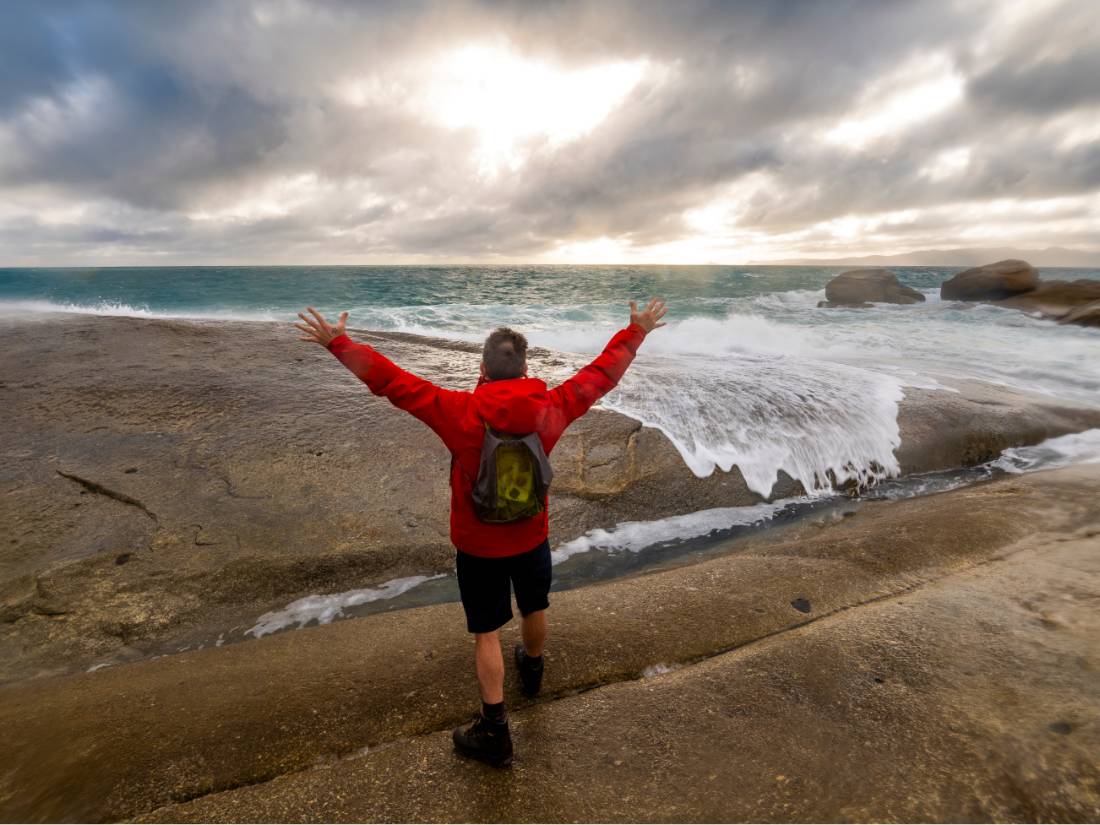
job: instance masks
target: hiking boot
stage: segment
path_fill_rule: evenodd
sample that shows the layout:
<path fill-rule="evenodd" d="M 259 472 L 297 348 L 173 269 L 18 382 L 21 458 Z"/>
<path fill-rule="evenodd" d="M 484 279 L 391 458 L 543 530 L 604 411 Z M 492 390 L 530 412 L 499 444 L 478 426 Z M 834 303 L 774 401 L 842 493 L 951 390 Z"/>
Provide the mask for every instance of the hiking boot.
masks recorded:
<path fill-rule="evenodd" d="M 456 728 L 453 732 L 454 747 L 460 754 L 486 763 L 494 767 L 501 768 L 511 765 L 513 757 L 513 747 L 507 721 L 499 723 L 488 720 L 480 712 L 472 723 L 464 727 Z"/>
<path fill-rule="evenodd" d="M 536 665 L 532 665 L 531 660 L 522 644 L 516 644 L 515 649 L 515 660 L 521 681 L 521 693 L 530 698 L 535 697 L 540 691 L 543 674 L 543 665 L 541 661 Z"/>

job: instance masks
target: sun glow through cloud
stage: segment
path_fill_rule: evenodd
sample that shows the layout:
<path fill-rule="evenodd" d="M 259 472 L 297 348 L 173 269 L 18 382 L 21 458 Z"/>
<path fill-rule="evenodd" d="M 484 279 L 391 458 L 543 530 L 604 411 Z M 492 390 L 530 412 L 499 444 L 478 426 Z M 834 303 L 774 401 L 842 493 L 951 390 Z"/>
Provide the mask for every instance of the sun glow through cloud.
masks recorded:
<path fill-rule="evenodd" d="M 885 255 L 980 245 L 1012 254 L 1055 249 L 1046 260 L 1082 261 L 1099 254 L 1100 87 L 1093 82 L 1100 55 L 1094 0 L 932 0 L 919 4 L 870 3 L 857 14 L 837 13 L 828 0 L 768 6 L 731 3 L 622 4 L 591 0 L 522 5 L 473 0 L 357 4 L 269 0 L 148 7 L 133 16 L 106 0 L 75 4 L 12 4 L 0 10 L 0 29 L 42 57 L 9 48 L 0 83 L 0 245 L 12 265 L 139 264 L 147 258 L 192 263 L 728 263 Z"/>
<path fill-rule="evenodd" d="M 860 149 L 877 140 L 894 135 L 942 112 L 956 104 L 962 99 L 966 80 L 956 71 L 949 58 L 939 55 L 911 60 L 892 73 L 869 84 L 856 110 L 827 132 L 825 137 L 828 141 Z"/>
<path fill-rule="evenodd" d="M 485 174 L 517 170 L 525 160 L 528 142 L 546 141 L 553 147 L 579 138 L 598 126 L 640 81 L 650 67 L 646 60 L 615 62 L 580 68 L 563 68 L 523 56 L 504 46 L 469 45 L 445 54 L 431 68 L 429 79 L 416 103 L 429 118 L 451 130 L 472 129 L 478 136 L 477 164 Z"/>

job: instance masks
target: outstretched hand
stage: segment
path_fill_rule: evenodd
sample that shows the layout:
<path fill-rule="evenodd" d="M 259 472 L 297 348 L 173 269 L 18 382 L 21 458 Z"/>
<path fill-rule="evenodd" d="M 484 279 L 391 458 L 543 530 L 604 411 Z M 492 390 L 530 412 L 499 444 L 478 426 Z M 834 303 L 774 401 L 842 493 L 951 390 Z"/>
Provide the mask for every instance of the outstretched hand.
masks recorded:
<path fill-rule="evenodd" d="M 340 314 L 338 324 L 330 325 L 323 316 L 312 307 L 308 307 L 308 312 L 312 314 L 313 318 L 309 318 L 303 313 L 298 313 L 298 317 L 302 319 L 306 325 L 295 323 L 294 326 L 308 335 L 299 338 L 299 340 L 316 343 L 326 346 L 335 338 L 346 333 L 346 322 L 349 314 L 346 310 Z"/>
<path fill-rule="evenodd" d="M 659 320 L 667 313 L 667 306 L 663 300 L 655 298 L 650 300 L 644 311 L 639 312 L 635 301 L 630 301 L 631 316 L 630 320 L 643 328 L 647 334 L 657 328 L 667 325 Z"/>

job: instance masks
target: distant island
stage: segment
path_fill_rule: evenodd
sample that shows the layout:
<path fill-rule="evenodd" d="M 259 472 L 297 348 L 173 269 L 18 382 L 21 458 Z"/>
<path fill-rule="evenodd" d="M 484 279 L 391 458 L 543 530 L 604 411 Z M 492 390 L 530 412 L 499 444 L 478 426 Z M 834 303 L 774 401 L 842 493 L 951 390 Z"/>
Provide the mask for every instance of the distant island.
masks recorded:
<path fill-rule="evenodd" d="M 1024 259 L 1039 267 L 1070 267 L 1089 268 L 1100 267 L 1100 250 L 1074 249 L 1062 247 L 1049 247 L 1045 249 L 971 248 L 922 250 L 890 255 L 849 256 L 833 258 L 798 258 L 768 261 L 748 262 L 753 265 L 865 266 L 953 266 L 968 267 L 980 265 L 991 260 Z"/>

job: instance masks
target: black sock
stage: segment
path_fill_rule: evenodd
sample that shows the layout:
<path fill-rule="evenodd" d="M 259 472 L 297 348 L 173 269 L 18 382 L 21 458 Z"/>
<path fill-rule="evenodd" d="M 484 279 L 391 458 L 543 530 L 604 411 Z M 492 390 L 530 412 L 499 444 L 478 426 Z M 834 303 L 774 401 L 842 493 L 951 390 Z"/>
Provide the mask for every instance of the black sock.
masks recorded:
<path fill-rule="evenodd" d="M 504 724 L 507 720 L 504 702 L 490 704 L 483 701 L 482 706 L 482 715 L 489 721 L 499 724 Z"/>

